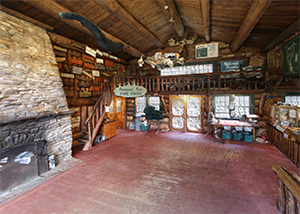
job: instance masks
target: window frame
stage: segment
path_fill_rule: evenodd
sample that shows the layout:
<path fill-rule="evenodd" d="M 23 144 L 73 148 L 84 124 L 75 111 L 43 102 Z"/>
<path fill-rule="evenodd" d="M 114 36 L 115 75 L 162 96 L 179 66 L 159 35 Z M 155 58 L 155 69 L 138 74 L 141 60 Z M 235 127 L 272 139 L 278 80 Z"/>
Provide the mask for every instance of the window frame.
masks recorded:
<path fill-rule="evenodd" d="M 145 95 L 146 101 L 146 107 L 150 106 L 149 105 L 149 101 L 150 97 L 160 97 L 158 96 Z M 138 97 L 135 97 L 134 102 L 134 114 L 137 114 L 136 110 L 137 110 L 136 104 L 137 106 L 136 99 Z M 162 104 L 160 100 L 159 101 L 159 110 L 160 112 L 162 108 Z M 140 113 L 142 117 L 145 117 L 146 116 L 144 112 L 142 113 Z"/>
<path fill-rule="evenodd" d="M 188 63 L 184 63 L 184 65 L 176 64 L 173 66 L 176 67 L 183 66 L 198 65 L 212 64 L 213 68 L 213 72 L 212 73 L 216 72 L 217 64 L 216 60 L 209 60 L 209 61 L 193 62 Z M 197 75 L 195 74 L 179 74 L 181 75 Z M 159 70 L 159 76 L 163 76 L 161 74 L 161 70 Z M 167 75 L 170 76 L 179 75 L 177 74 L 173 74 L 175 75 Z M 166 66 L 166 68 L 168 67 L 170 66 Z M 202 73 L 200 74 L 204 74 L 206 73 Z M 164 76 L 166 76 L 165 74 Z"/>
<path fill-rule="evenodd" d="M 282 92 L 282 99 L 285 103 L 285 97 L 288 96 L 300 96 L 300 92 Z M 300 107 L 299 105 L 298 107 Z"/>
<path fill-rule="evenodd" d="M 249 109 L 250 114 L 254 114 L 254 95 L 244 94 L 215 94 L 217 95 L 212 95 L 212 111 L 214 114 L 215 116 L 215 97 L 218 96 L 229 96 L 230 101 L 229 102 L 229 106 L 233 95 L 235 97 L 240 96 L 249 96 L 250 100 L 250 106 L 249 104 L 250 109 L 250 111 Z M 236 120 L 239 119 L 239 120 L 243 118 L 241 117 L 231 117 L 227 118 L 215 117 L 218 119 Z"/>

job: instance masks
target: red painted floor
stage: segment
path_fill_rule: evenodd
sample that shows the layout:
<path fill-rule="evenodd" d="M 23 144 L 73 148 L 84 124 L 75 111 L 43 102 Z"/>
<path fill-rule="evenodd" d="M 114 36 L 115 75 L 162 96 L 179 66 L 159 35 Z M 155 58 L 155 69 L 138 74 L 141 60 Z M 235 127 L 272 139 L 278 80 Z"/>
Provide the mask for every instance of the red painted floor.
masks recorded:
<path fill-rule="evenodd" d="M 154 134 L 154 131 L 146 133 L 128 130 L 120 133 L 114 138 L 104 142 L 87 151 L 75 152 L 74 156 L 85 161 L 19 197 L 1 206 L 0 213 L 32 214 L 39 213 L 43 214 L 50 213 L 101 213 L 108 214 L 119 213 L 123 214 L 128 213 L 132 214 L 139 213 L 145 214 L 150 213 L 169 213 L 173 214 L 204 213 L 264 213 L 268 214 L 279 213 L 276 208 L 277 196 L 277 178 L 271 169 L 274 164 L 283 166 L 299 175 L 299 169 L 274 147 L 267 144 L 249 143 L 229 141 L 223 144 L 201 134 L 171 132 Z"/>

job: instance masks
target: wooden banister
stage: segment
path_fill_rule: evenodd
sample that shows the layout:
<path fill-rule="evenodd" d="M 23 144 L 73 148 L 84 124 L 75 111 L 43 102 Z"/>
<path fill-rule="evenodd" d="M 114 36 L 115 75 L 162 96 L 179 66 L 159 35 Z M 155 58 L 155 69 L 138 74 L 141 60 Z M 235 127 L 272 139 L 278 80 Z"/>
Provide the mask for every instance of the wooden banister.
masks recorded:
<path fill-rule="evenodd" d="M 114 78 L 113 75 L 105 85 L 105 87 L 98 99 L 87 119 L 85 123 L 87 124 L 88 128 L 88 140 L 85 144 L 83 148 L 83 150 L 87 150 L 91 148 L 94 141 L 96 137 L 102 123 L 106 115 L 105 108 L 104 111 L 101 105 L 104 96 L 104 92 L 108 91 L 109 90 L 111 94 L 114 88 L 115 84 L 113 81 Z"/>
<path fill-rule="evenodd" d="M 300 194 L 300 179 L 296 174 L 286 171 L 286 169 L 278 165 L 273 165 L 272 170 L 277 174 L 278 180 L 278 200 L 277 207 L 280 212 L 290 214 L 299 212 Z"/>

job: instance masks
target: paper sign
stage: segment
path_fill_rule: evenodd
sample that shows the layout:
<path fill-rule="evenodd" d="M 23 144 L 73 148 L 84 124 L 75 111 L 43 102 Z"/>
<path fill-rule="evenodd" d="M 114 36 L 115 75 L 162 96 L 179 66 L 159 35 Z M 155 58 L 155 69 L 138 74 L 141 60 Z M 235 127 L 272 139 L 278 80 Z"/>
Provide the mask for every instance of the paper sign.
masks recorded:
<path fill-rule="evenodd" d="M 196 59 L 211 58 L 218 57 L 218 43 L 209 43 L 211 44 L 197 45 L 195 47 L 195 57 Z"/>
<path fill-rule="evenodd" d="M 80 75 L 84 72 L 83 71 L 81 67 L 73 66 L 72 71 L 72 73 Z"/>
<path fill-rule="evenodd" d="M 96 63 L 98 63 L 103 64 L 104 62 L 104 60 L 99 58 L 96 58 Z"/>
<path fill-rule="evenodd" d="M 94 57 L 96 57 L 96 51 L 91 48 L 87 46 L 86 47 L 85 52 L 90 55 Z"/>
<path fill-rule="evenodd" d="M 68 78 L 74 78 L 74 74 L 62 73 L 61 72 L 61 77 Z"/>
<path fill-rule="evenodd" d="M 105 52 L 103 52 L 103 56 L 109 57 L 109 54 Z"/>
<path fill-rule="evenodd" d="M 111 55 L 109 55 L 110 58 L 116 60 L 118 60 L 118 57 Z"/>
<path fill-rule="evenodd" d="M 95 77 L 100 77 L 100 72 L 96 70 L 92 70 L 92 75 Z"/>
<path fill-rule="evenodd" d="M 89 73 L 83 70 L 83 74 L 84 74 L 94 80 L 95 78 Z"/>
<path fill-rule="evenodd" d="M 296 118 L 296 111 L 297 110 L 291 109 L 289 111 L 289 117 L 292 118 Z"/>
<path fill-rule="evenodd" d="M 101 52 L 101 51 L 97 49 L 96 52 L 98 55 L 103 56 L 103 52 Z"/>
<path fill-rule="evenodd" d="M 288 139 L 288 134 L 284 133 L 283 134 L 284 138 L 287 139 Z"/>
<path fill-rule="evenodd" d="M 126 86 L 122 86 L 118 87 L 115 89 L 114 90 L 115 95 L 123 97 L 137 97 L 142 96 L 147 93 L 147 89 L 141 86 L 128 85 Z"/>

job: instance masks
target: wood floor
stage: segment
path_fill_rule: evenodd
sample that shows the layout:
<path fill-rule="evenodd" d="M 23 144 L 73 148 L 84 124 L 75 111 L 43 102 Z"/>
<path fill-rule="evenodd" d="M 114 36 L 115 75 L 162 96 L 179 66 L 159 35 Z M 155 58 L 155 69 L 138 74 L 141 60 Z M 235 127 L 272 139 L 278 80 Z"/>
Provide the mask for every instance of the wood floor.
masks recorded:
<path fill-rule="evenodd" d="M 277 178 L 271 169 L 274 164 L 283 166 L 299 175 L 300 171 L 295 165 L 274 147 L 266 144 L 238 142 L 234 141 L 220 142 L 201 134 L 172 132 L 155 134 L 154 130 L 146 133 L 129 130 L 120 133 L 115 137 L 96 146 L 92 150 L 74 152 L 74 156 L 85 161 L 19 197 L 1 206 L 0 213 L 16 213 L 20 214 L 51 213 L 100 213 L 109 214 L 162 213 L 180 214 L 197 213 L 264 213 L 268 214 L 279 213 L 276 208 L 277 196 Z"/>

